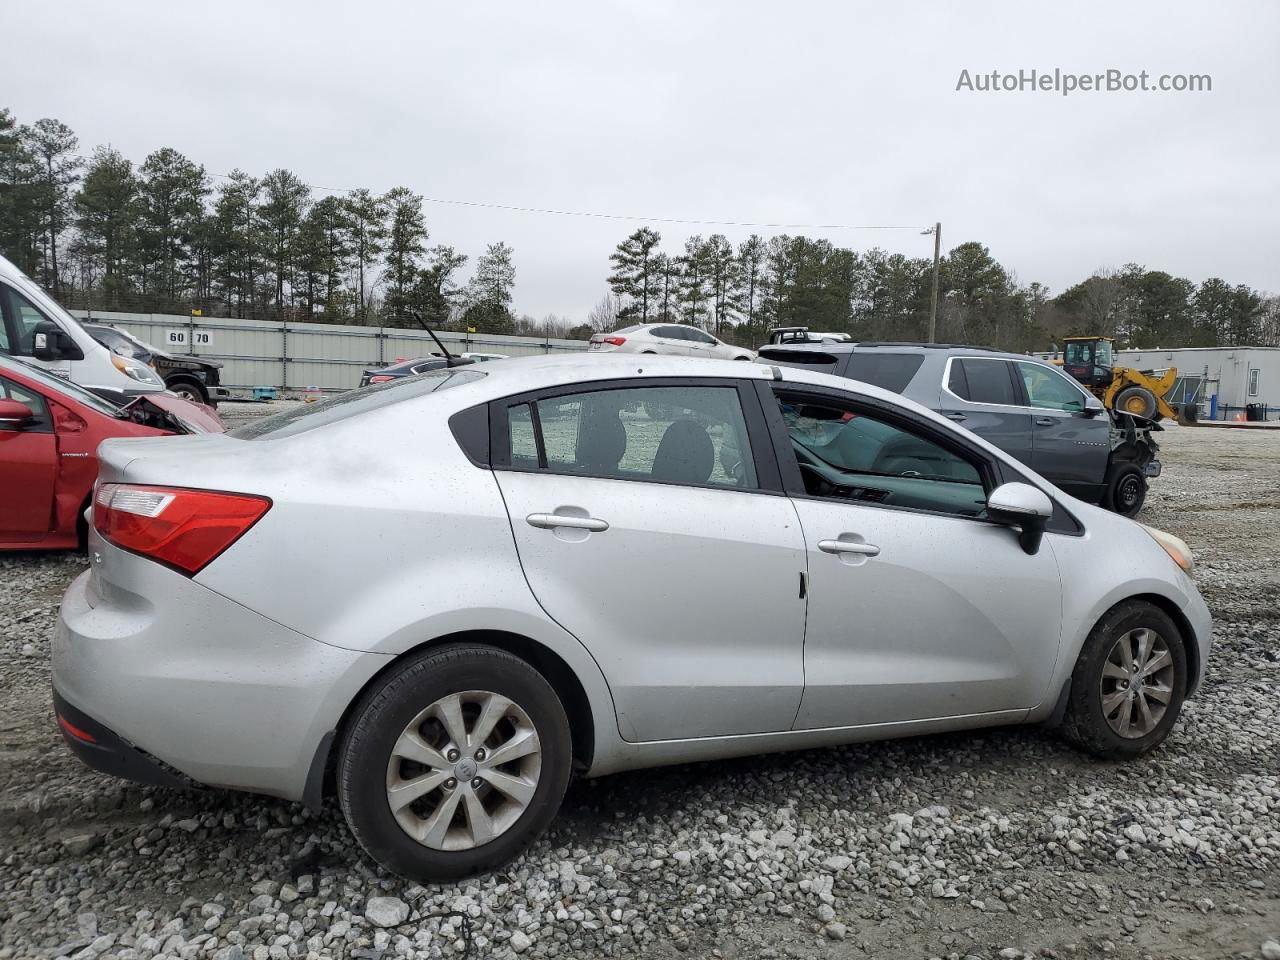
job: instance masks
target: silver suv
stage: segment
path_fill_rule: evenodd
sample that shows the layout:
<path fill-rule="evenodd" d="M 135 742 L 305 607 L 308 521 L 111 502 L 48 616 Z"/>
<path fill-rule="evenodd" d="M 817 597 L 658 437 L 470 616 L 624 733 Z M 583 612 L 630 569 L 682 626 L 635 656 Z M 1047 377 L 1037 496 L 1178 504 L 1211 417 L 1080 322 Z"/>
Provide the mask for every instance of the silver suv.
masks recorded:
<path fill-rule="evenodd" d="M 1108 414 L 1101 402 L 1053 365 L 1036 358 L 959 344 L 879 343 L 788 343 L 762 348 L 760 361 L 804 368 L 866 382 L 900 394 L 935 411 L 998 446 L 1071 495 L 1130 517 L 1137 515 L 1145 501 L 1148 478 L 1159 476 L 1158 446 L 1150 434 L 1161 427 L 1138 417 Z"/>

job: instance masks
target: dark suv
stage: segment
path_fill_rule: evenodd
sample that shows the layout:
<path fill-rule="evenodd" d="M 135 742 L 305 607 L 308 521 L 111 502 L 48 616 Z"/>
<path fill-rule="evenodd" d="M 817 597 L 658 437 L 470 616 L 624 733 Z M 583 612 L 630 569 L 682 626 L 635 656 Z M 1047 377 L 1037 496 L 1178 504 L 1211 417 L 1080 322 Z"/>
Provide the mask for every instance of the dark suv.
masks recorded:
<path fill-rule="evenodd" d="M 1126 414 L 1109 415 L 1102 403 L 1054 366 L 1036 358 L 961 345 L 905 343 L 795 343 L 762 347 L 760 361 L 809 368 L 872 384 L 898 393 L 955 421 L 1014 456 L 1071 495 L 1129 516 L 1137 515 L 1145 499 L 1148 477 L 1159 476 L 1158 447 L 1150 434 L 1160 426 Z"/>

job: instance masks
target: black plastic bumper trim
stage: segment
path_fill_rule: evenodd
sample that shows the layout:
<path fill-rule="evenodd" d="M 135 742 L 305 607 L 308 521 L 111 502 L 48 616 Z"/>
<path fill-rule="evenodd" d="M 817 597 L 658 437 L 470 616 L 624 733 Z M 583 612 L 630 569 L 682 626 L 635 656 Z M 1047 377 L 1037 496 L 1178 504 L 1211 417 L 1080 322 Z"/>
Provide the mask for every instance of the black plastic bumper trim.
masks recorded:
<path fill-rule="evenodd" d="M 90 743 L 72 735 L 59 722 L 59 729 L 70 750 L 87 766 L 98 771 L 135 782 L 177 789 L 201 789 L 199 784 L 126 741 L 108 728 L 67 702 L 55 688 L 52 693 L 56 715 L 93 738 L 94 742 Z"/>

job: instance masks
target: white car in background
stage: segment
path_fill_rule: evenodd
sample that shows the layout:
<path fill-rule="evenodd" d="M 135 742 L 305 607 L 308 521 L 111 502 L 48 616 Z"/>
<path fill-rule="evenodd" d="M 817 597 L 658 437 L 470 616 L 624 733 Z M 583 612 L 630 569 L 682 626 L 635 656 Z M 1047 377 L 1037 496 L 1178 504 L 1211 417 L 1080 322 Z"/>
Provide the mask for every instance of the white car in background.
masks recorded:
<path fill-rule="evenodd" d="M 693 326 L 681 324 L 643 324 L 623 328 L 610 333 L 595 334 L 590 338 L 588 352 L 613 352 L 691 356 L 705 358 L 753 361 L 756 357 L 755 352 L 747 348 L 732 346 Z"/>

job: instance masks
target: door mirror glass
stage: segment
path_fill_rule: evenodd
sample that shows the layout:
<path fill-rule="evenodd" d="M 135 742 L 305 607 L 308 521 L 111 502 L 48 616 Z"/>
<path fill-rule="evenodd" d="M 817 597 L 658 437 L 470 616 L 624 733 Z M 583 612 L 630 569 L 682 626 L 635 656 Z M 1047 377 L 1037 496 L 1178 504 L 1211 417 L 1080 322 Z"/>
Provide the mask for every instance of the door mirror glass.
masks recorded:
<path fill-rule="evenodd" d="M 35 419 L 35 415 L 31 408 L 17 400 L 0 398 L 0 429 L 16 429 L 31 424 Z"/>
<path fill-rule="evenodd" d="M 989 495 L 987 503 L 987 516 L 993 521 L 1019 528 L 1019 542 L 1025 552 L 1033 556 L 1038 551 L 1046 523 L 1053 513 L 1053 502 L 1043 491 L 1029 484 L 1020 482 L 1009 482 L 998 487 Z"/>

